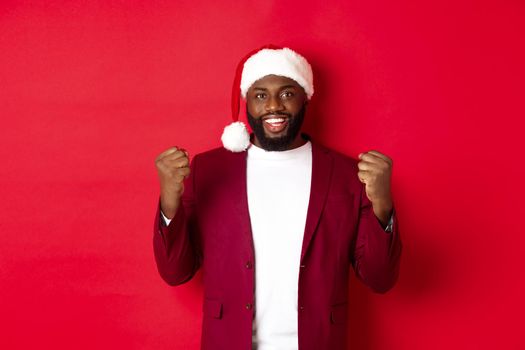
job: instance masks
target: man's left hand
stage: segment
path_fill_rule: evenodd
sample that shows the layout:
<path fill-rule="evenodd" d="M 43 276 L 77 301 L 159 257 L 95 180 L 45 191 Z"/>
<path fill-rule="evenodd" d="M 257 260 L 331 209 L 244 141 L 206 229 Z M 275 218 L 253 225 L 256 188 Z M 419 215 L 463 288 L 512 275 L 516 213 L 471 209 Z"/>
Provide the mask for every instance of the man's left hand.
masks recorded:
<path fill-rule="evenodd" d="M 390 186 L 390 182 L 392 170 L 392 160 L 387 156 L 377 151 L 372 150 L 367 152 L 359 154 L 358 173 L 358 177 L 361 182 L 365 184 L 365 188 L 366 194 L 373 206 L 374 213 L 385 227 L 391 216 L 393 206 Z"/>

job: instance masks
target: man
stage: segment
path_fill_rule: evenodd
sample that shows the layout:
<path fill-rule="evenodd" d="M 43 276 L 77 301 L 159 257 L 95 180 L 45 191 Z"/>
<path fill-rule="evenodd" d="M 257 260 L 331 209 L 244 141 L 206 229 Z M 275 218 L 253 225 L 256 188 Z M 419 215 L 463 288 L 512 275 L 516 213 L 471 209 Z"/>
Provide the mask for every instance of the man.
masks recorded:
<path fill-rule="evenodd" d="M 392 162 L 386 155 L 373 150 L 359 154 L 359 161 L 319 145 L 301 130 L 307 104 L 314 92 L 312 70 L 305 58 L 290 49 L 269 45 L 248 54 L 239 64 L 233 86 L 232 103 L 233 123 L 226 127 L 222 136 L 223 146 L 194 156 L 190 166 L 187 151 L 174 146 L 160 154 L 156 160 L 161 189 L 154 230 L 154 252 L 160 276 L 171 286 L 188 282 L 199 268 L 203 268 L 204 298 L 201 349 L 301 349 L 346 349 L 346 343 L 349 265 L 352 265 L 358 277 L 374 291 L 384 293 L 397 281 L 401 248 L 398 226 L 390 189 Z M 248 134 L 243 123 L 237 121 L 239 110 L 239 92 L 246 101 L 247 115 L 253 134 Z"/>

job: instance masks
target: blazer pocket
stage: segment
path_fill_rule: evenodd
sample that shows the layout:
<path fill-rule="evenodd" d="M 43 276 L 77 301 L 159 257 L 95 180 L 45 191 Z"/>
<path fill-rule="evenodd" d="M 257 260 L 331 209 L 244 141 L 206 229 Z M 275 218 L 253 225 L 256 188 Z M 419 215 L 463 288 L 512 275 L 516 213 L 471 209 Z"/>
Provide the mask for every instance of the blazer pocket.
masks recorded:
<path fill-rule="evenodd" d="M 219 319 L 223 318 L 222 317 L 222 304 L 220 301 L 216 300 L 208 299 L 204 299 L 204 303 L 203 308 L 204 317 L 209 317 Z"/>
<path fill-rule="evenodd" d="M 348 312 L 347 310 L 348 302 L 342 302 L 344 303 L 340 303 L 332 305 L 330 307 L 331 312 L 330 317 L 331 322 L 335 324 L 342 324 L 347 322 Z"/>

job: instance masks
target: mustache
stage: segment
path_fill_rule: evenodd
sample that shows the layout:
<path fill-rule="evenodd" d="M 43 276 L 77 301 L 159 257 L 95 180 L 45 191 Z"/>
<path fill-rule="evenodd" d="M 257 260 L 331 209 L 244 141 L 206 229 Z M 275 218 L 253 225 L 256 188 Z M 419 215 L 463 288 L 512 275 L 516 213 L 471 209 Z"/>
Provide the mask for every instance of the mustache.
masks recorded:
<path fill-rule="evenodd" d="M 261 117 L 259 118 L 262 119 L 268 116 L 275 116 L 279 115 L 282 116 L 291 117 L 291 114 L 282 112 L 271 112 L 273 113 L 268 113 L 264 115 Z"/>

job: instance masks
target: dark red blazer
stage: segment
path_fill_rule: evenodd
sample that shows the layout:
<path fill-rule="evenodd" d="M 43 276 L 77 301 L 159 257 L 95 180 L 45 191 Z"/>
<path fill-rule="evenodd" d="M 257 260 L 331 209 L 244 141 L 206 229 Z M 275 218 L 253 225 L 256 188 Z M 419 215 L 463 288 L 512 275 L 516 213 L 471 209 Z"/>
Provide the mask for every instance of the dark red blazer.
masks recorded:
<path fill-rule="evenodd" d="M 234 153 L 220 147 L 194 156 L 191 165 L 191 175 L 186 179 L 182 203 L 174 218 L 167 227 L 163 223 L 158 206 L 155 219 L 153 241 L 155 258 L 160 275 L 171 286 L 179 285 L 188 281 L 202 268 L 204 289 L 201 349 L 228 350 L 242 350 L 251 349 L 254 308 L 255 273 L 257 266 L 255 258 L 247 200 L 246 179 L 246 152 Z M 401 246 L 397 219 L 394 208 L 393 233 L 386 232 L 374 214 L 363 185 L 357 178 L 357 160 L 321 146 L 312 140 L 312 169 L 311 192 L 302 247 L 298 285 L 298 343 L 300 350 L 346 349 L 347 314 L 349 269 L 352 264 L 358 278 L 376 292 L 383 293 L 393 287 L 398 275 Z"/>

